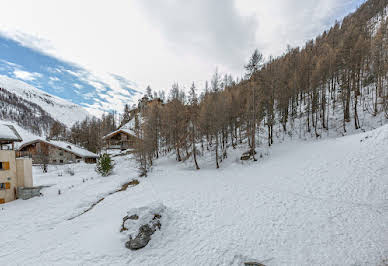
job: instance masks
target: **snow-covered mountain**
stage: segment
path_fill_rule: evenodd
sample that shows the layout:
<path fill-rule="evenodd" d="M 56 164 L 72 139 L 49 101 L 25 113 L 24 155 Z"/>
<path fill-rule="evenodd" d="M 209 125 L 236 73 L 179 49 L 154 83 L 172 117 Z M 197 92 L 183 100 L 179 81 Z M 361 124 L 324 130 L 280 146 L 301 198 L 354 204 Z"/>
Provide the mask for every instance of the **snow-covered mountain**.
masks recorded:
<path fill-rule="evenodd" d="M 15 79 L 20 80 L 51 95 L 54 95 L 79 105 L 83 107 L 92 113 L 98 115 L 107 111 L 113 111 L 122 112 L 126 103 L 130 105 L 137 103 L 137 99 L 141 97 L 142 93 L 138 88 L 137 84 L 119 75 L 110 73 L 92 73 L 82 67 L 47 54 L 39 50 L 35 47 L 31 48 L 28 43 L 18 36 L 4 36 L 0 29 L 0 74 Z"/>
<path fill-rule="evenodd" d="M 0 87 L 1 89 L 0 94 L 4 95 L 8 92 L 17 96 L 28 102 L 38 105 L 54 119 L 64 124 L 69 127 L 73 125 L 77 121 L 85 119 L 86 117 L 90 115 L 85 109 L 78 105 L 68 101 L 55 96 L 49 94 L 22 81 L 10 78 L 6 76 L 0 75 Z"/>

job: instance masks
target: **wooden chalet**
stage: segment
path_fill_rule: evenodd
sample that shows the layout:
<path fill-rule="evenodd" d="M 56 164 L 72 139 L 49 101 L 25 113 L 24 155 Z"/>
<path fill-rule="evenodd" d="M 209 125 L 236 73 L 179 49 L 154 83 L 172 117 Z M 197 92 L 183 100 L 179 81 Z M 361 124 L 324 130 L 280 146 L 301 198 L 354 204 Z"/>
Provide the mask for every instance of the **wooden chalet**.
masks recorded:
<path fill-rule="evenodd" d="M 41 139 L 37 139 L 23 144 L 19 147 L 19 152 L 22 154 L 27 154 L 31 156 L 34 164 L 41 164 L 45 163 L 50 164 L 63 164 L 76 163 L 82 161 L 86 163 L 96 163 L 98 155 L 78 146 L 68 142 L 63 141 L 45 140 Z"/>
<path fill-rule="evenodd" d="M 139 139 L 134 131 L 134 130 L 129 127 L 129 123 L 115 131 L 110 133 L 103 137 L 103 140 L 105 144 L 105 148 L 108 149 L 118 149 L 123 150 L 130 149 L 134 149 L 136 141 Z"/>
<path fill-rule="evenodd" d="M 138 116 L 140 126 L 142 124 L 142 120 L 141 113 L 146 107 L 158 104 L 162 105 L 163 101 L 159 98 L 151 99 L 151 100 L 145 95 L 140 101 L 139 99 L 138 107 L 129 111 L 128 119 L 123 121 L 119 129 L 110 133 L 103 137 L 105 149 L 121 149 L 119 150 L 135 149 L 135 145 L 137 141 L 141 140 L 138 135 L 135 131 L 135 116 Z"/>

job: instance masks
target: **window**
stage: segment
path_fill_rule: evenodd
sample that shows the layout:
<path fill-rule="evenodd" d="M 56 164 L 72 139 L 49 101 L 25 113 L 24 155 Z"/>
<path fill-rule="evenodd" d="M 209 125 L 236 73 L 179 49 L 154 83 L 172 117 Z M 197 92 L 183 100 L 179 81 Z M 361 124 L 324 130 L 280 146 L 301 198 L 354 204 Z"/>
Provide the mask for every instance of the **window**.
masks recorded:
<path fill-rule="evenodd" d="M 60 162 L 62 165 L 64 161 L 62 160 L 60 160 Z"/>
<path fill-rule="evenodd" d="M 62 151 L 58 154 L 61 156 L 63 156 L 63 152 Z"/>
<path fill-rule="evenodd" d="M 56 161 L 55 159 L 51 162 L 56 163 L 57 163 L 57 159 Z"/>
<path fill-rule="evenodd" d="M 4 183 L 0 183 L 0 190 L 4 190 L 9 189 L 11 188 L 11 184 L 8 182 Z"/>
<path fill-rule="evenodd" d="M 0 162 L 0 170 L 9 170 L 10 168 L 9 162 Z"/>

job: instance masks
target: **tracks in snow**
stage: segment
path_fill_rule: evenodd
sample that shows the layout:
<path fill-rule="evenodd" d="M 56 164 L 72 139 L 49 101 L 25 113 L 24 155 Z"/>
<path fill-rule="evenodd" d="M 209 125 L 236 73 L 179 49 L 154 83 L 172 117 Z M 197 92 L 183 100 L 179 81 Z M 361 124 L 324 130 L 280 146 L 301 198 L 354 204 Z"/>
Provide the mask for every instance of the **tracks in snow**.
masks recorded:
<path fill-rule="evenodd" d="M 79 214 L 71 217 L 66 220 L 70 220 L 69 221 L 79 217 L 86 213 L 90 211 L 96 206 L 100 203 L 107 197 L 119 192 L 126 191 L 129 186 L 133 187 L 139 184 L 139 181 L 136 179 L 134 179 L 130 181 L 124 184 L 123 184 L 121 188 L 109 193 L 104 197 L 101 198 L 95 202 L 89 207 Z"/>

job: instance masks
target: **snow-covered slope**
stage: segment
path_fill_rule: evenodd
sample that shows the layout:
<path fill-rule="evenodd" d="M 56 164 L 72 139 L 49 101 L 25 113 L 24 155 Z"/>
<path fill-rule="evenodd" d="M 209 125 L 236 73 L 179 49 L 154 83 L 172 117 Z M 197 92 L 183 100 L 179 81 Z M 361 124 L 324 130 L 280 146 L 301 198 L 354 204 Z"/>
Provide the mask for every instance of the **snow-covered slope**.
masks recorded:
<path fill-rule="evenodd" d="M 90 115 L 85 109 L 80 106 L 55 96 L 49 94 L 26 83 L 22 81 L 10 78 L 4 75 L 0 75 L 0 88 L 4 89 L 30 102 L 34 103 L 38 105 L 55 119 L 63 123 L 68 126 L 72 125 L 77 121 L 85 119 L 86 117 Z"/>
<path fill-rule="evenodd" d="M 381 23 L 387 19 L 388 17 L 388 6 L 387 6 L 378 14 L 374 17 L 369 20 L 367 24 L 371 30 L 373 36 L 374 36 L 381 25 Z"/>
<path fill-rule="evenodd" d="M 103 72 L 96 73 L 73 63 L 48 55 L 44 48 L 33 45 L 25 35 L 17 32 L 3 32 L 0 27 L 0 74 L 23 81 L 48 93 L 70 101 L 83 107 L 94 115 L 101 115 L 105 112 L 110 111 L 122 112 L 125 104 L 137 104 L 137 99 L 143 95 L 142 90 L 139 90 L 138 85 L 134 82 L 122 76 L 116 74 Z"/>
<path fill-rule="evenodd" d="M 75 166 L 75 176 L 59 175 L 64 172 L 62 167 L 51 167 L 48 174 L 42 174 L 39 168 L 34 169 L 34 181 L 36 185 L 52 185 L 42 191 L 44 196 L 26 201 L 19 200 L 0 206 L 0 239 L 5 240 L 0 252 L 0 265 L 238 265 L 246 261 L 257 261 L 269 266 L 274 265 L 383 265 L 388 256 L 388 124 L 372 131 L 354 135 L 311 142 L 291 142 L 274 145 L 260 161 L 242 165 L 238 158 L 242 151 L 231 152 L 219 171 L 214 168 L 213 162 L 206 163 L 205 157 L 200 163 L 201 170 L 195 171 L 192 162 L 177 165 L 173 157 L 156 161 L 153 170 L 147 178 L 139 179 L 140 184 L 125 191 L 108 195 L 124 183 L 137 176 L 134 162 L 128 157 L 116 157 L 115 173 L 108 177 L 98 177 L 92 165 L 79 164 Z M 133 208 L 152 206 L 154 202 L 166 205 L 162 220 L 161 231 L 156 232 L 148 246 L 141 250 L 131 251 L 125 248 L 124 244 L 128 239 L 127 233 L 120 233 L 122 218 Z M 83 215 L 77 216 L 103 198 L 95 207 Z"/>

